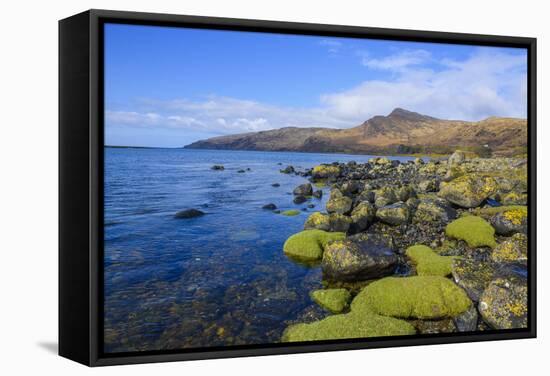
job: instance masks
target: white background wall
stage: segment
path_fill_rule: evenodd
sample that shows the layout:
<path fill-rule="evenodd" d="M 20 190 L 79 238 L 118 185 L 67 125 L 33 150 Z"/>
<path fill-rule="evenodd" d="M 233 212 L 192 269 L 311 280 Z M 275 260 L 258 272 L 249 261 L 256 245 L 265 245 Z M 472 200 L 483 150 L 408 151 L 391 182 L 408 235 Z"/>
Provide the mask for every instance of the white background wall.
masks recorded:
<path fill-rule="evenodd" d="M 259 375 L 354 374 L 377 375 L 400 373 L 406 375 L 516 375 L 547 372 L 549 354 L 548 287 L 548 241 L 544 230 L 549 225 L 547 191 L 550 136 L 545 123 L 547 119 L 549 50 L 550 29 L 544 1 L 416 0 L 355 1 L 245 0 L 157 0 L 35 1 L 12 0 L 3 2 L 1 28 L 0 89 L 3 95 L 0 110 L 0 194 L 0 280 L 0 375 L 15 375 L 30 372 L 57 375 L 101 374 L 106 375 L 152 375 L 217 374 Z M 56 356 L 57 326 L 57 20 L 89 8 L 98 8 L 308 22 L 538 37 L 539 197 L 538 297 L 539 338 L 534 340 L 509 341 L 295 355 L 90 369 Z"/>

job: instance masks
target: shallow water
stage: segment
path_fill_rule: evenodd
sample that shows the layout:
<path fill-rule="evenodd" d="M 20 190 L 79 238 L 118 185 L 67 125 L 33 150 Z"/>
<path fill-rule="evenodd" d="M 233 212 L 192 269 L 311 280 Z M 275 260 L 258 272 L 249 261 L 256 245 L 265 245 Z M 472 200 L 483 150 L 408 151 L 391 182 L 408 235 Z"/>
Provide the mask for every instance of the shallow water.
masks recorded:
<path fill-rule="evenodd" d="M 328 194 L 327 188 L 322 200 L 314 199 L 300 205 L 293 204 L 292 189 L 308 180 L 299 176 L 282 174 L 278 170 L 290 164 L 299 169 L 309 168 L 320 163 L 355 161 L 365 163 L 371 156 L 331 154 L 165 149 L 105 148 L 105 214 L 104 265 L 105 351 L 110 352 L 167 349 L 228 345 L 271 343 L 278 341 L 287 321 L 296 320 L 306 309 L 314 309 L 308 292 L 321 286 L 320 268 L 309 268 L 292 262 L 282 252 L 283 243 L 292 234 L 301 230 L 309 212 L 323 210 Z M 260 208 L 267 203 L 274 203 L 281 209 L 305 208 L 312 202 L 316 207 L 293 217 L 285 217 Z M 175 212 L 189 208 L 196 208 L 208 213 L 201 217 L 190 219 L 174 219 Z M 225 171 L 210 170 L 213 164 L 224 164 Z M 271 187 L 272 183 L 279 183 L 281 187 Z M 401 161 L 411 158 L 395 157 Z M 236 172 L 249 168 L 244 174 Z"/>

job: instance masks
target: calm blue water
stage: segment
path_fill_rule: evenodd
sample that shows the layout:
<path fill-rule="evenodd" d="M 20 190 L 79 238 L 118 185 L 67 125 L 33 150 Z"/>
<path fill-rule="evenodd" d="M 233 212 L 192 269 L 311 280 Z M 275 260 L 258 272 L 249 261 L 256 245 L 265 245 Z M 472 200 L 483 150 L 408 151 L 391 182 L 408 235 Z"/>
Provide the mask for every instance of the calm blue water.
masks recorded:
<path fill-rule="evenodd" d="M 269 343 L 278 341 L 287 320 L 294 320 L 313 304 L 309 298 L 309 291 L 322 286 L 320 268 L 309 268 L 290 261 L 282 252 L 283 243 L 290 235 L 299 231 L 310 212 L 323 209 L 328 194 L 301 205 L 292 204 L 292 189 L 308 180 L 298 176 L 282 174 L 278 170 L 290 164 L 303 169 L 322 163 L 354 161 L 365 163 L 371 156 L 326 154 L 166 149 L 131 149 L 105 148 L 105 336 L 106 351 L 131 351 L 229 345 Z M 267 203 L 274 203 L 282 210 L 306 207 L 309 202 L 317 206 L 294 217 L 281 216 L 260 208 Z M 174 219 L 175 212 L 188 208 L 198 208 L 208 214 L 195 219 Z M 225 171 L 210 170 L 212 164 L 224 164 Z M 236 172 L 247 167 L 252 170 L 242 174 Z M 280 183 L 280 187 L 272 187 L 271 183 Z"/>

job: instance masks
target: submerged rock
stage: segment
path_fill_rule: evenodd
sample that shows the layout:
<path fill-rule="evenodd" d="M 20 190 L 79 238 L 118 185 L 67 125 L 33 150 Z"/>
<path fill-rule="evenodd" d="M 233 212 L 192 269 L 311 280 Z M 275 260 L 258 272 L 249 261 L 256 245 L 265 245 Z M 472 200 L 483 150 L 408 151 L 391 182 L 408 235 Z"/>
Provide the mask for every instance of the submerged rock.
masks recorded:
<path fill-rule="evenodd" d="M 473 248 L 487 246 L 492 248 L 496 246 L 496 242 L 494 237 L 495 229 L 486 221 L 483 218 L 471 215 L 469 215 L 457 219 L 446 226 L 445 232 L 447 236 L 452 238 L 466 241 L 467 245 Z"/>
<path fill-rule="evenodd" d="M 287 216 L 295 216 L 300 214 L 300 211 L 295 209 L 290 209 L 292 210 L 286 210 L 281 212 L 282 215 Z"/>
<path fill-rule="evenodd" d="M 394 204 L 385 206 L 380 208 L 376 211 L 376 217 L 382 222 L 392 225 L 398 225 L 406 223 L 409 221 L 410 214 L 408 206 L 404 202 L 399 202 Z"/>
<path fill-rule="evenodd" d="M 372 283 L 366 287 L 356 296 L 351 305 L 352 311 L 373 312 L 380 315 L 404 318 L 428 319 L 451 318 L 455 317 L 469 309 L 472 303 L 464 291 L 450 280 L 446 278 L 437 276 L 413 276 L 411 277 L 387 277 Z"/>
<path fill-rule="evenodd" d="M 280 184 L 278 183 L 274 183 L 270 185 L 273 187 L 280 187 Z"/>
<path fill-rule="evenodd" d="M 277 206 L 275 204 L 271 203 L 265 205 L 261 208 L 264 209 L 269 210 L 273 210 L 277 209 Z"/>
<path fill-rule="evenodd" d="M 321 199 L 323 195 L 323 191 L 321 190 L 317 190 L 312 193 L 312 196 L 318 199 Z"/>
<path fill-rule="evenodd" d="M 455 257 L 451 256 L 441 256 L 436 253 L 430 248 L 424 245 L 417 245 L 409 247 L 406 251 L 406 254 L 412 261 L 415 264 L 417 273 L 420 276 L 431 275 L 444 277 L 450 275 L 452 271 L 452 262 Z"/>
<path fill-rule="evenodd" d="M 174 216 L 175 218 L 180 219 L 186 219 L 198 217 L 204 215 L 205 213 L 200 210 L 192 208 L 193 209 L 188 209 L 177 212 Z"/>
<path fill-rule="evenodd" d="M 319 230 L 306 230 L 293 235 L 287 239 L 283 247 L 285 254 L 301 260 L 308 261 L 320 260 L 322 258 L 324 249 L 330 242 L 342 239 L 346 236 L 342 233 L 331 233 Z"/>
<path fill-rule="evenodd" d="M 313 192 L 313 188 L 311 184 L 309 183 L 305 184 L 303 184 L 298 186 L 293 190 L 293 194 L 297 196 L 311 196 Z"/>
<path fill-rule="evenodd" d="M 323 308 L 333 313 L 339 313 L 343 311 L 348 305 L 351 295 L 348 290 L 344 289 L 322 289 L 313 291 L 310 295 L 313 300 Z"/>
<path fill-rule="evenodd" d="M 223 170 L 226 168 L 222 165 L 214 165 L 210 168 L 213 170 Z"/>
<path fill-rule="evenodd" d="M 323 275 L 332 280 L 349 281 L 366 280 L 381 277 L 393 273 L 398 261 L 397 256 L 393 250 L 388 244 L 388 239 L 378 235 L 372 235 L 362 234 L 357 238 L 349 238 L 331 243 L 325 250 L 323 257 L 322 264 Z"/>
<path fill-rule="evenodd" d="M 280 170 L 281 173 L 287 174 L 291 174 L 295 172 L 295 168 L 291 165 L 290 165 L 286 167 L 285 168 Z"/>
<path fill-rule="evenodd" d="M 497 192 L 497 183 L 494 178 L 487 176 L 472 173 L 458 177 L 448 182 L 442 183 L 438 195 L 456 205 L 466 208 L 471 208 L 479 206 L 485 199 Z"/>
<path fill-rule="evenodd" d="M 295 204 L 301 204 L 307 201 L 307 198 L 305 196 L 299 195 L 294 197 L 293 202 Z"/>

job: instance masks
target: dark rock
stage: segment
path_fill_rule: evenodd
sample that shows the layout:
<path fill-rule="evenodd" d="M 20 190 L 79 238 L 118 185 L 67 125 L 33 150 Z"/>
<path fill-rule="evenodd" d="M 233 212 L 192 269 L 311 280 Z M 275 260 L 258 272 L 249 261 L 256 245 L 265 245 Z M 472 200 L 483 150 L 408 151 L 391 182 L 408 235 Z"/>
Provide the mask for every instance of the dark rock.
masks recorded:
<path fill-rule="evenodd" d="M 460 164 L 465 161 L 466 157 L 466 155 L 463 151 L 457 150 L 449 157 L 448 161 L 448 165 L 451 166 L 457 165 Z"/>
<path fill-rule="evenodd" d="M 341 241 L 337 241 L 330 244 L 326 248 L 323 256 L 322 267 L 323 273 L 328 279 L 346 281 L 368 280 L 369 279 L 379 278 L 393 273 L 397 265 L 398 257 L 389 245 L 388 239 L 380 235 L 360 234 L 359 236 L 351 237 Z"/>
<path fill-rule="evenodd" d="M 310 208 L 315 208 L 315 204 L 308 204 L 307 207 Z"/>
<path fill-rule="evenodd" d="M 348 231 L 350 227 L 352 222 L 351 218 L 345 215 L 336 213 L 331 213 L 329 216 L 329 231 L 334 232 L 346 232 Z"/>
<path fill-rule="evenodd" d="M 333 189 L 329 200 L 326 204 L 326 208 L 327 212 L 332 213 L 343 214 L 347 214 L 351 211 L 353 202 L 351 198 L 341 195 L 343 194 L 337 189 Z"/>
<path fill-rule="evenodd" d="M 418 223 L 447 223 L 453 220 L 457 217 L 457 212 L 446 200 L 437 198 L 427 198 L 419 201 L 413 218 L 413 222 Z"/>
<path fill-rule="evenodd" d="M 485 322 L 495 329 L 527 328 L 528 318 L 528 304 L 527 269 L 515 270 L 509 268 L 506 272 L 500 271 L 499 275 L 494 279 L 490 283 L 481 296 L 478 307 L 480 314 Z"/>
<path fill-rule="evenodd" d="M 490 221 L 491 225 L 495 228 L 496 233 L 500 235 L 510 235 L 516 233 L 527 233 L 527 212 L 523 210 L 516 209 L 498 213 L 492 217 L 491 217 Z"/>
<path fill-rule="evenodd" d="M 404 202 L 399 202 L 394 204 L 385 206 L 380 208 L 376 212 L 376 217 L 382 222 L 392 225 L 400 225 L 409 222 L 410 212 L 408 207 Z"/>
<path fill-rule="evenodd" d="M 367 201 L 359 203 L 353 210 L 351 214 L 351 218 L 352 222 L 350 228 L 350 233 L 357 233 L 366 230 L 373 221 L 375 216 L 376 210 L 372 204 Z"/>
<path fill-rule="evenodd" d="M 311 196 L 313 193 L 313 188 L 311 184 L 310 183 L 306 183 L 298 186 L 293 190 L 293 194 L 297 196 Z"/>
<path fill-rule="evenodd" d="M 222 165 L 214 165 L 210 168 L 213 170 L 223 170 L 226 168 Z"/>
<path fill-rule="evenodd" d="M 431 192 L 435 192 L 437 191 L 439 187 L 438 188 L 439 185 L 435 179 L 427 179 L 418 183 L 418 190 L 421 192 L 426 193 Z"/>
<path fill-rule="evenodd" d="M 285 169 L 280 170 L 281 173 L 290 174 L 295 172 L 295 168 L 292 166 L 290 165 L 284 168 Z"/>
<path fill-rule="evenodd" d="M 274 183 L 270 186 L 275 187 L 280 187 L 280 184 L 278 183 Z"/>
<path fill-rule="evenodd" d="M 502 204 L 496 200 L 489 198 L 487 199 L 486 200 L 486 204 L 491 207 L 498 207 L 502 206 Z"/>
<path fill-rule="evenodd" d="M 323 194 L 323 191 L 321 190 L 317 190 L 313 192 L 312 196 L 318 199 L 321 199 Z"/>
<path fill-rule="evenodd" d="M 240 173 L 245 173 L 246 171 L 242 169 L 241 169 L 236 172 Z"/>
<path fill-rule="evenodd" d="M 455 325 L 458 332 L 467 332 L 476 331 L 477 327 L 478 319 L 478 313 L 476 307 L 472 305 L 468 310 L 457 316 L 453 319 Z"/>
<path fill-rule="evenodd" d="M 464 289 L 472 301 L 478 302 L 482 293 L 494 278 L 496 271 L 495 264 L 487 262 L 483 263 L 477 260 L 466 258 L 458 258 L 453 260 L 452 269 L 452 275 L 455 282 Z"/>
<path fill-rule="evenodd" d="M 341 184 L 340 189 L 343 195 L 350 197 L 351 196 L 357 193 L 363 188 L 361 184 L 357 181 L 355 180 L 351 180 L 345 182 Z"/>
<path fill-rule="evenodd" d="M 264 209 L 269 210 L 273 210 L 277 209 L 276 205 L 272 203 L 270 203 L 265 205 L 261 208 Z"/>
<path fill-rule="evenodd" d="M 177 212 L 174 217 L 178 219 L 186 219 L 198 217 L 204 215 L 205 213 L 197 209 L 188 209 Z"/>
<path fill-rule="evenodd" d="M 307 201 L 307 198 L 304 196 L 298 195 L 300 196 L 295 196 L 295 198 L 293 200 L 294 203 L 297 204 L 301 204 Z"/>
<path fill-rule="evenodd" d="M 442 320 L 416 320 L 412 322 L 418 333 L 423 334 L 431 334 L 448 333 L 452 333 L 457 331 L 456 325 L 452 319 L 444 319 Z"/>
<path fill-rule="evenodd" d="M 472 174 L 464 175 L 454 179 L 450 182 L 442 183 L 438 195 L 454 204 L 458 205 L 465 208 L 472 208 L 478 206 L 486 199 L 497 192 L 497 183 L 493 177 L 473 173 Z"/>
<path fill-rule="evenodd" d="M 383 187 L 375 192 L 375 206 L 378 208 L 392 204 L 398 201 L 398 196 L 396 192 L 395 188 L 389 187 Z"/>

